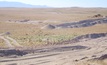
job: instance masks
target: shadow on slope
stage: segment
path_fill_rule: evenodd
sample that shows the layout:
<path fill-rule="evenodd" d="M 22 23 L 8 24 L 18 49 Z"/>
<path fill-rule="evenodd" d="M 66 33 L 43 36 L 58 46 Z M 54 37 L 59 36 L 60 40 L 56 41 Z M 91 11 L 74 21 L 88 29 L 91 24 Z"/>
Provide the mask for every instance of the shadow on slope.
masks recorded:
<path fill-rule="evenodd" d="M 107 18 L 98 18 L 100 19 L 95 19 L 83 20 L 78 22 L 70 23 L 65 23 L 57 25 L 56 24 L 56 28 L 76 28 L 87 27 L 92 26 L 98 24 L 105 24 L 106 23 L 107 25 Z"/>

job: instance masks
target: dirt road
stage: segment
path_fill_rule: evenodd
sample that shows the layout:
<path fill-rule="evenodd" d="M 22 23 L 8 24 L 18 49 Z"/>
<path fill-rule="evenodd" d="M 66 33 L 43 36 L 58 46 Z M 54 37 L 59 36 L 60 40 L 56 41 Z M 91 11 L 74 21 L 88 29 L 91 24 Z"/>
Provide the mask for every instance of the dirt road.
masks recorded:
<path fill-rule="evenodd" d="M 11 48 L 15 47 L 10 43 L 10 41 L 3 36 L 0 36 L 0 38 L 4 40 L 5 41 L 5 45 L 6 45 L 10 48 Z"/>
<path fill-rule="evenodd" d="M 107 50 L 107 37 L 104 37 L 100 38 L 87 41 L 83 41 L 78 43 L 65 45 L 49 46 L 50 47 L 41 48 L 37 50 L 38 51 L 38 50 L 41 51 L 34 54 L 29 54 L 22 57 L 12 58 L 4 58 L 0 59 L 0 65 L 82 65 L 84 64 L 80 64 L 80 63 L 93 58 L 99 57 L 104 54 L 106 54 Z"/>
<path fill-rule="evenodd" d="M 23 46 L 19 44 L 16 40 L 8 36 L 6 36 L 0 35 L 0 39 L 3 39 L 5 41 L 5 45 L 10 48 L 20 47 L 24 47 Z"/>
<path fill-rule="evenodd" d="M 14 46 L 19 47 L 23 47 L 23 46 L 19 44 L 16 40 L 8 36 L 5 37 L 5 38 L 11 41 Z"/>

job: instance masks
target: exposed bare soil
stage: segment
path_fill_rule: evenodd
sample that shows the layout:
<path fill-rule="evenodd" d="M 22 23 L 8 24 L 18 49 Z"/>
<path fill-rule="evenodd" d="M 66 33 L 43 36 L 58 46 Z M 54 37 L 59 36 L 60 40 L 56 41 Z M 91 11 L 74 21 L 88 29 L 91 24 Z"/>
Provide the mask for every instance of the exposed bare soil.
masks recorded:
<path fill-rule="evenodd" d="M 50 46 L 42 48 L 37 49 L 36 51 L 37 51 L 36 53 L 28 54 L 24 56 L 20 57 L 20 55 L 18 58 L 18 56 L 15 58 L 13 58 L 1 57 L 0 61 L 0 65 L 13 65 L 11 64 L 18 65 L 72 65 L 70 64 L 75 65 L 79 64 L 77 63 L 85 62 L 85 61 L 99 57 L 105 54 L 106 54 L 107 50 L 107 37 L 100 37 L 102 38 L 93 39 L 88 41 L 84 41 L 72 44 L 64 45 L 60 45 Z"/>

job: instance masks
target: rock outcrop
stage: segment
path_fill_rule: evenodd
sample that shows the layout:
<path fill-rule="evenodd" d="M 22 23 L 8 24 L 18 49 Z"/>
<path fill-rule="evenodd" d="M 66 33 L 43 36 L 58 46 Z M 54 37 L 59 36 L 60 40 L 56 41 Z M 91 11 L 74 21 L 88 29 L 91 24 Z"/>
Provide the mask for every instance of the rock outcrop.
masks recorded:
<path fill-rule="evenodd" d="M 48 25 L 47 25 L 41 28 L 42 29 L 55 29 L 55 26 L 50 24 Z"/>

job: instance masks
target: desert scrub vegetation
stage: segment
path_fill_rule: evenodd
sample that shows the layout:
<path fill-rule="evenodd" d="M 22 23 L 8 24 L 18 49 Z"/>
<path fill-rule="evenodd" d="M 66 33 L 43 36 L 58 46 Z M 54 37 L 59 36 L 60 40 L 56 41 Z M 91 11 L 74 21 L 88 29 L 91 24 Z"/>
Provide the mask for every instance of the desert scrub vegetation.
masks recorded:
<path fill-rule="evenodd" d="M 101 26 L 102 25 L 98 25 L 90 27 L 83 28 L 79 28 L 69 29 L 71 28 L 67 29 L 61 29 L 47 30 L 43 30 L 39 29 L 36 25 L 29 24 L 31 25 L 27 24 L 21 24 L 9 23 L 5 23 L 4 25 L 3 21 L 1 25 L 0 23 L 1 26 L 0 27 L 1 30 L 0 31 L 1 33 L 9 31 L 11 34 L 9 36 L 14 39 L 20 44 L 24 46 L 34 46 L 41 45 L 49 43 L 52 44 L 67 40 L 71 39 L 77 36 L 91 33 L 97 33 L 95 32 L 99 33 L 103 32 L 107 32 L 107 25 L 105 24 Z"/>
<path fill-rule="evenodd" d="M 0 39 L 0 48 L 6 47 L 5 42 L 4 40 Z"/>
<path fill-rule="evenodd" d="M 70 29 L 72 28 L 64 29 L 59 29 L 47 30 L 41 29 L 40 30 L 41 26 L 45 25 L 44 23 L 36 25 L 35 23 L 35 25 L 31 24 L 23 24 L 13 23 L 5 22 L 1 22 L 0 25 L 0 33 L 10 32 L 11 34 L 9 36 L 14 39 L 20 44 L 24 46 L 31 46 L 45 44 L 49 43 L 52 44 L 63 41 L 71 39 L 77 36 L 88 34 L 93 33 L 102 33 L 107 32 L 107 24 L 97 25 L 90 27 L 80 28 L 76 28 Z"/>
<path fill-rule="evenodd" d="M 6 43 L 0 36 L 0 48 L 2 48 L 6 47 L 6 46 L 5 42 Z"/>
<path fill-rule="evenodd" d="M 65 41 L 73 38 L 77 36 L 76 34 L 66 35 L 62 34 L 64 35 L 53 35 L 45 34 L 41 33 L 43 34 L 33 35 L 19 36 L 16 38 L 15 36 L 15 38 L 21 45 L 26 46 L 32 46 L 36 45 L 34 46 L 38 45 L 51 44 L 55 44 L 59 42 Z"/>

